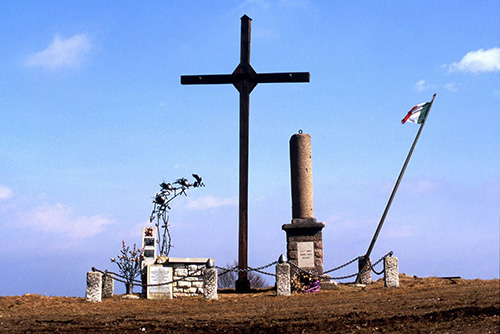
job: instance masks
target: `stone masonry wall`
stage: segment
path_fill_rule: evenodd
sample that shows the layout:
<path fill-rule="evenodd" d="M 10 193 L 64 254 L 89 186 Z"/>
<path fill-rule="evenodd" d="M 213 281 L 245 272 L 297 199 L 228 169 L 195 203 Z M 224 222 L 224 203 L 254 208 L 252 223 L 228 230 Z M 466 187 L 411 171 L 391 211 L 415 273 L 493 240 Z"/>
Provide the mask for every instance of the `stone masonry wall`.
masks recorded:
<path fill-rule="evenodd" d="M 173 297 L 189 296 L 193 296 L 203 294 L 203 271 L 207 265 L 203 264 L 194 264 L 180 263 L 172 264 L 173 272 Z"/>

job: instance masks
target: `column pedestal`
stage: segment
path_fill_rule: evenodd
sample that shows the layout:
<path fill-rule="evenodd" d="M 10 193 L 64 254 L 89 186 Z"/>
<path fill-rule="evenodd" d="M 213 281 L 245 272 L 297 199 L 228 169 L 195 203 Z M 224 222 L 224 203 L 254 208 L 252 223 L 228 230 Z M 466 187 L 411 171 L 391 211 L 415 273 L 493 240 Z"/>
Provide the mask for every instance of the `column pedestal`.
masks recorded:
<path fill-rule="evenodd" d="M 293 219 L 291 224 L 283 224 L 282 229 L 286 232 L 287 238 L 287 255 L 288 261 L 301 268 L 315 273 L 319 275 L 323 274 L 323 254 L 322 231 L 325 225 L 323 222 L 318 222 L 313 218 L 308 218 L 304 219 L 298 218 Z M 296 273 L 297 269 L 291 266 L 291 273 L 292 277 Z"/>

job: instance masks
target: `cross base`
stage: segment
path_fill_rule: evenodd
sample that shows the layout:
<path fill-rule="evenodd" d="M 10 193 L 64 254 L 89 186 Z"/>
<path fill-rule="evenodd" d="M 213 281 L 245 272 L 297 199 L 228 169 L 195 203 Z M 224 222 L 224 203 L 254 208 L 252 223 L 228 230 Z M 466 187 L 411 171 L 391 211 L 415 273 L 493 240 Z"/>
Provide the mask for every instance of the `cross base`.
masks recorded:
<path fill-rule="evenodd" d="M 235 287 L 235 291 L 239 293 L 246 293 L 250 291 L 250 281 L 246 278 L 242 278 L 244 279 L 238 279 L 236 282 Z"/>

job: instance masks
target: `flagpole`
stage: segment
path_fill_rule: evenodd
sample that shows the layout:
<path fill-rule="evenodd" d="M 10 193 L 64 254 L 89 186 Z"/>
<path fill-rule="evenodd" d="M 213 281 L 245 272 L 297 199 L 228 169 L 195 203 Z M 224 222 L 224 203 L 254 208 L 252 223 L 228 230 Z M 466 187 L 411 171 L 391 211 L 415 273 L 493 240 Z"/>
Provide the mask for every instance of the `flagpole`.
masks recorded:
<path fill-rule="evenodd" d="M 393 200 L 397 191 L 406 169 L 414 149 L 419 138 L 428 116 L 432 107 L 436 94 L 434 94 L 429 107 L 425 115 L 409 152 L 403 166 L 392 192 L 374 235 L 367 251 L 363 258 L 364 263 L 360 268 L 355 282 L 357 285 L 360 281 L 361 277 L 360 273 L 362 268 L 364 268 L 366 264 L 366 261 L 368 261 L 374 246 L 386 217 Z"/>

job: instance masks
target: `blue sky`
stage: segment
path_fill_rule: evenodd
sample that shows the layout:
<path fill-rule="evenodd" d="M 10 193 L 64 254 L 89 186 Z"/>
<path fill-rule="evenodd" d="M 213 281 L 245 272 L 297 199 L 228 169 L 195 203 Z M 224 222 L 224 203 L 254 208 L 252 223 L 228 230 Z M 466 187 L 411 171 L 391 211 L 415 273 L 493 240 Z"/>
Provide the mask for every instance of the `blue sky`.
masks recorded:
<path fill-rule="evenodd" d="M 433 93 L 438 93 L 426 125 L 371 257 L 375 260 L 392 249 L 399 258 L 401 272 L 421 276 L 456 276 L 487 279 L 499 276 L 500 152 L 498 112 L 500 105 L 500 2 L 473 3 L 452 1 L 259 1 L 202 1 L 125 3 L 118 1 L 1 1 L 0 106 L 0 267 L 0 295 L 39 294 L 81 296 L 85 294 L 85 273 L 93 266 L 116 271 L 109 258 L 118 255 L 122 240 L 140 244 L 141 226 L 148 226 L 152 198 L 162 182 L 197 173 L 203 177 L 207 187 L 190 190 L 188 196 L 174 200 L 170 217 L 174 257 L 214 257 L 220 266 L 237 258 L 238 182 L 238 92 L 230 85 L 180 86 L 180 74 L 230 74 L 239 62 L 240 17 L 245 14 L 252 18 L 251 64 L 257 72 L 309 71 L 312 77 L 309 84 L 261 84 L 252 92 L 250 109 L 249 266 L 259 266 L 276 260 L 287 248 L 282 224 L 291 222 L 291 211 L 288 139 L 300 129 L 312 136 L 315 217 L 327 225 L 323 231 L 325 271 L 365 253 L 419 126 L 399 122 L 413 105 L 431 100 Z M 350 274 L 357 269 L 353 265 L 338 274 Z"/>

